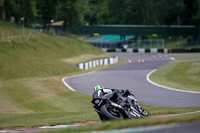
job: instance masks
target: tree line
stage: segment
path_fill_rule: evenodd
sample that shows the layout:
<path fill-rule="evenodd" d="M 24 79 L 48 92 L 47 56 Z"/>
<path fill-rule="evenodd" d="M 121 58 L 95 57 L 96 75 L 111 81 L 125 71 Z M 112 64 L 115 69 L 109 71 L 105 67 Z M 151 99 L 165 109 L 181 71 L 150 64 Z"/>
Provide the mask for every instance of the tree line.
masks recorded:
<path fill-rule="evenodd" d="M 93 0 L 90 7 L 89 17 L 87 21 L 91 24 L 128 24 L 135 25 L 133 24 L 140 25 L 199 25 L 200 23 L 200 0 Z"/>
<path fill-rule="evenodd" d="M 65 31 L 70 27 L 82 25 L 112 24 L 137 25 L 193 25 L 200 26 L 200 0 L 0 0 L 0 7 L 1 19 L 5 20 L 12 21 L 19 25 L 24 21 L 25 25 L 29 26 L 34 23 L 42 24 L 43 29 L 49 29 L 52 22 L 59 21 L 63 20 L 63 31 Z"/>

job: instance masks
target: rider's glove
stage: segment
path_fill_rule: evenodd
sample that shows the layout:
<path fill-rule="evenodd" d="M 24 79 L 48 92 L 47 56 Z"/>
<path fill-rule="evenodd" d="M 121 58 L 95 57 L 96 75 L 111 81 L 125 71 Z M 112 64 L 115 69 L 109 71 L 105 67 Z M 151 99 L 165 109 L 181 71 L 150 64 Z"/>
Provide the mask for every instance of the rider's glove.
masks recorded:
<path fill-rule="evenodd" d="M 131 93 L 130 92 L 128 89 L 124 89 L 124 95 L 127 96 Z"/>

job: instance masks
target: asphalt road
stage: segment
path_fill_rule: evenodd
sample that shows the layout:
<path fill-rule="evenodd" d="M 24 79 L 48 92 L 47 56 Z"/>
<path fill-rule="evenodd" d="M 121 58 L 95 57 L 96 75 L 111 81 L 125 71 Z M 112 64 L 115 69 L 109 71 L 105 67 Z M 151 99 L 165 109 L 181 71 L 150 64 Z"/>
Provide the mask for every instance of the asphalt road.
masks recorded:
<path fill-rule="evenodd" d="M 97 71 L 93 73 L 80 76 L 75 76 L 65 79 L 65 82 L 77 91 L 83 93 L 91 95 L 93 92 L 94 86 L 98 84 L 108 88 L 112 88 L 127 89 L 131 90 L 136 97 L 140 103 L 150 105 L 160 106 L 177 107 L 185 107 L 200 106 L 200 94 L 189 93 L 185 92 L 180 92 L 169 90 L 159 87 L 153 85 L 149 83 L 146 79 L 146 75 L 151 71 L 160 67 L 165 64 L 170 62 L 169 56 L 173 57 L 176 56 L 180 57 L 197 56 L 199 57 L 200 55 L 191 54 L 187 55 L 183 54 L 177 54 L 175 55 L 171 54 L 166 57 L 165 54 L 146 54 L 124 53 L 115 53 L 119 58 L 123 58 L 131 60 L 131 63 L 109 68 L 103 70 Z M 144 60 L 144 63 L 138 63 L 138 60 Z"/>
<path fill-rule="evenodd" d="M 164 127 L 160 129 L 151 130 L 142 132 L 140 133 L 199 133 L 200 129 L 200 121 L 195 121 L 197 122 L 183 123 L 177 123 L 172 125 L 171 123 L 172 126 L 167 128 L 166 126 L 166 128 Z"/>

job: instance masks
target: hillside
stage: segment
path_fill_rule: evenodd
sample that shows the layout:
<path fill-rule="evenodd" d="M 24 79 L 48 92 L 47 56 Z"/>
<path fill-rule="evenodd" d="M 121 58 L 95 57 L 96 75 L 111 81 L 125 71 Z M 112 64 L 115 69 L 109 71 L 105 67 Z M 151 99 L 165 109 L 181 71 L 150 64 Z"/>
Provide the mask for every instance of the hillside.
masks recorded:
<path fill-rule="evenodd" d="M 25 37 L 20 37 L 22 34 L 22 29 L 13 25 L 4 22 L 0 22 L 0 52 L 0 80 L 21 78 L 30 77 L 50 76 L 54 75 L 66 74 L 70 72 L 79 71 L 75 68 L 75 64 L 71 64 L 61 61 L 61 59 L 65 59 L 75 57 L 86 54 L 98 55 L 102 54 L 101 50 L 94 47 L 88 44 L 78 40 L 74 38 L 66 37 L 54 36 L 43 34 L 42 33 L 27 29 L 25 29 Z M 18 37 L 14 38 L 14 35 L 18 35 Z M 4 37 L 3 34 L 7 34 Z"/>
<path fill-rule="evenodd" d="M 75 64 L 81 61 L 89 60 L 93 58 L 111 56 L 103 53 L 101 50 L 96 48 L 73 37 L 65 37 L 48 35 L 29 29 L 24 29 L 25 36 L 22 36 L 22 29 L 12 24 L 0 21 L 0 108 L 0 129 L 7 128 L 32 127 L 42 125 L 51 125 L 64 123 L 65 124 L 80 121 L 97 120 L 98 118 L 93 110 L 90 97 L 86 95 L 69 91 L 66 86 L 62 82 L 62 77 L 83 72 L 77 68 Z M 65 60 L 73 60 L 73 62 L 67 61 Z"/>

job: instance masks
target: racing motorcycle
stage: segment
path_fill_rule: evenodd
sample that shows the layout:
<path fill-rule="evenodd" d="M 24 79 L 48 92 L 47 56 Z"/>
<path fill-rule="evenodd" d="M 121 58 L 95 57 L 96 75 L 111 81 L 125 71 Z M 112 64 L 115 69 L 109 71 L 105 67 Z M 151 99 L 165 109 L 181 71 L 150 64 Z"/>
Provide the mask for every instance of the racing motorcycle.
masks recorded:
<path fill-rule="evenodd" d="M 150 117 L 150 113 L 145 109 L 139 105 L 135 96 L 129 91 L 125 93 L 118 90 L 115 90 L 122 95 L 122 99 L 119 99 L 114 93 L 110 94 L 102 95 L 100 96 L 96 90 L 93 94 L 92 104 L 93 102 L 93 107 L 98 114 L 101 120 L 101 121 L 112 120 L 119 120 L 126 119 L 137 118 Z"/>

